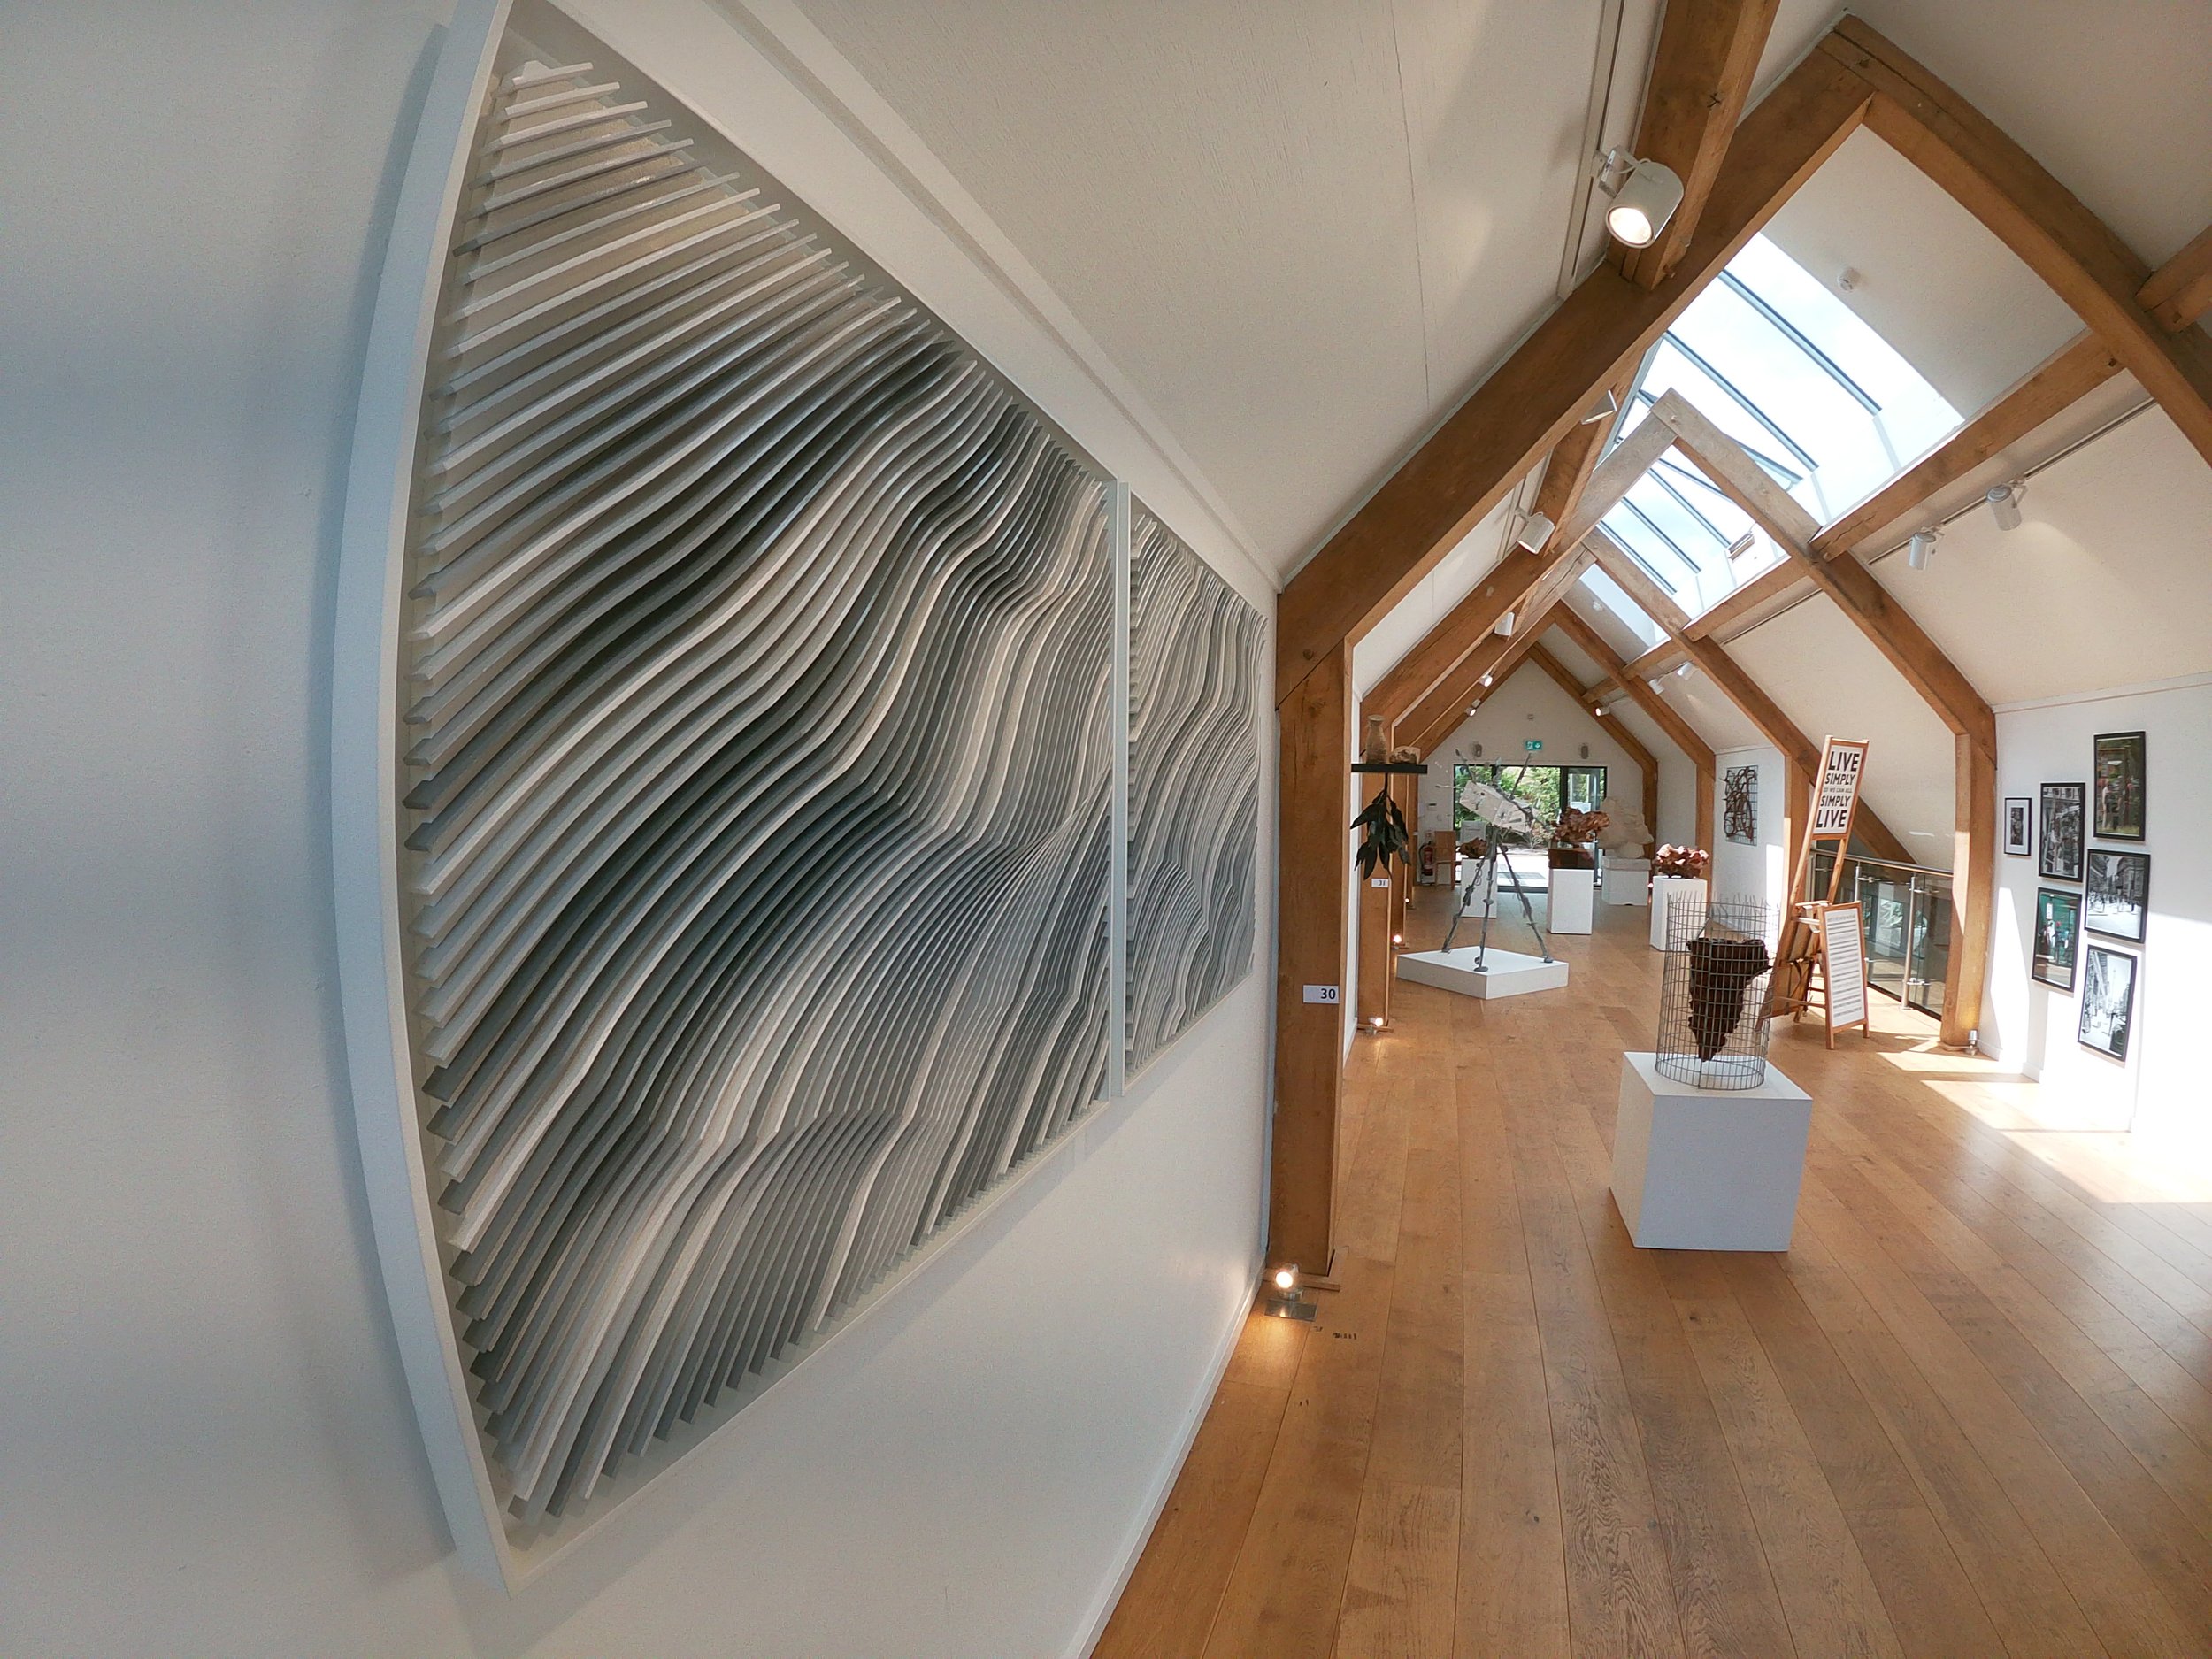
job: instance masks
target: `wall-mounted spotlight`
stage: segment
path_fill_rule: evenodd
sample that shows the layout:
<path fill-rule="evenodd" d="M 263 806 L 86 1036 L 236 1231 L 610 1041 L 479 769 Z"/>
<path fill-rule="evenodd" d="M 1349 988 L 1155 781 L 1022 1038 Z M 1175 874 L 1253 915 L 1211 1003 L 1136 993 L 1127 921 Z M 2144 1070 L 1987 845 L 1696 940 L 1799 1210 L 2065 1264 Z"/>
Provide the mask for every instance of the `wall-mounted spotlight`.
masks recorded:
<path fill-rule="evenodd" d="M 1910 538 L 1907 549 L 1907 561 L 1909 567 L 1916 571 L 1926 569 L 1940 534 L 1939 526 L 1929 526 L 1915 533 Z"/>
<path fill-rule="evenodd" d="M 1619 406 L 1617 395 L 1609 388 L 1601 396 L 1597 403 L 1579 419 L 1578 424 L 1591 424 L 1609 419 L 1618 412 Z"/>
<path fill-rule="evenodd" d="M 1595 180 L 1599 189 L 1614 199 L 1605 216 L 1609 234 L 1625 245 L 1639 248 L 1651 245 L 1657 238 L 1683 201 L 1684 187 L 1679 175 L 1662 163 L 1636 157 L 1624 149 L 1609 150 L 1601 159 Z"/>
<path fill-rule="evenodd" d="M 2016 480 L 2004 485 L 1992 488 L 1986 492 L 1985 500 L 1994 522 L 2001 532 L 2018 528 L 2023 520 L 2019 503 L 2024 494 L 2024 481 Z"/>
<path fill-rule="evenodd" d="M 1495 634 L 1502 637 L 1510 637 L 1513 633 L 1516 621 L 1516 612 L 1509 610 L 1500 618 L 1494 629 Z"/>
<path fill-rule="evenodd" d="M 1542 512 L 1534 512 L 1527 516 L 1516 537 L 1517 545 L 1531 552 L 1540 552 L 1555 528 L 1555 520 Z"/>

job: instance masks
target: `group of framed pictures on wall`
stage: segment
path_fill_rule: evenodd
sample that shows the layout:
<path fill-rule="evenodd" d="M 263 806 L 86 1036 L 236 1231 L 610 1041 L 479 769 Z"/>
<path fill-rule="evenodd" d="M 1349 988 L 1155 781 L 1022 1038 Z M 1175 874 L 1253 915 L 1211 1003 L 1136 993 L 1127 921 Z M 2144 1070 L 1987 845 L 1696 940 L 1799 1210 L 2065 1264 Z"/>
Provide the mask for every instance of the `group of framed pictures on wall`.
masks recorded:
<path fill-rule="evenodd" d="M 2038 857 L 2038 874 L 2047 880 L 2079 884 L 2081 890 L 2039 885 L 2036 899 L 2031 977 L 2056 989 L 2079 994 L 2078 1040 L 2086 1047 L 2123 1062 L 2128 1054 L 2139 956 L 2094 942 L 2078 949 L 2082 932 L 2139 946 L 2145 941 L 2150 860 L 2146 851 L 2089 845 L 2092 840 L 2140 842 L 2147 841 L 2147 743 L 2143 731 L 2098 735 L 2094 739 L 2091 783 L 2045 783 L 2040 786 L 2040 838 L 2035 836 L 2039 803 L 2023 796 L 2003 802 L 2004 852 L 2011 856 Z"/>

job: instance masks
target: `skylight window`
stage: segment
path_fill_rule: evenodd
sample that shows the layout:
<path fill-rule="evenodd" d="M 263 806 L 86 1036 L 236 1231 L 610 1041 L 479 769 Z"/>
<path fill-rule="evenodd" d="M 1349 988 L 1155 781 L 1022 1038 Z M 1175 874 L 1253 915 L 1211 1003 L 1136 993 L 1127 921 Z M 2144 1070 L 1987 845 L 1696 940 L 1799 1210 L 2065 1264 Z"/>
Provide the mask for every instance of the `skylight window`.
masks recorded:
<path fill-rule="evenodd" d="M 1819 523 L 1832 522 L 1957 428 L 1961 417 L 1907 361 L 1837 297 L 1763 236 L 1756 236 L 1686 310 L 1650 353 L 1615 439 L 1633 429 L 1663 392 L 1674 389 L 1744 447 Z M 1604 526 L 1691 614 L 1700 613 L 1783 558 L 1784 553 L 1679 452 L 1669 452 L 1603 519 Z"/>

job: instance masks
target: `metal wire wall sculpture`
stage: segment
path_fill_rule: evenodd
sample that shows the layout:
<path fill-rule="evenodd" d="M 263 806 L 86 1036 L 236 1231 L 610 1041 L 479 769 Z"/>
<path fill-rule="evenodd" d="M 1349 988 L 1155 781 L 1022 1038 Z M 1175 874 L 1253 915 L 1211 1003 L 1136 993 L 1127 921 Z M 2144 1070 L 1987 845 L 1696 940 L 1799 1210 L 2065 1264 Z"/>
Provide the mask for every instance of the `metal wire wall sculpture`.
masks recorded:
<path fill-rule="evenodd" d="M 1168 1046 L 1250 971 L 1256 902 L 1255 874 L 1260 782 L 1255 696 L 1263 619 L 1156 518 L 1139 507 L 1132 514 L 1128 1031 L 1127 1069 L 1132 1075 Z"/>
<path fill-rule="evenodd" d="M 481 114 L 445 269 L 423 407 L 398 634 L 400 958 L 436 1244 L 495 1498 L 524 1529 L 571 1511 L 653 1441 L 777 1373 L 956 1217 L 1068 1130 L 1108 1090 L 1118 1022 L 1139 1065 L 1250 970 L 1256 901 L 1258 617 L 1149 514 L 1141 514 L 1131 569 L 1130 707 L 1116 709 L 1115 564 L 1106 481 L 943 326 L 769 185 L 703 160 L 687 112 L 657 94 L 529 50 L 510 31 Z M 1111 1010 L 1115 746 L 1130 752 L 1129 1004 Z"/>

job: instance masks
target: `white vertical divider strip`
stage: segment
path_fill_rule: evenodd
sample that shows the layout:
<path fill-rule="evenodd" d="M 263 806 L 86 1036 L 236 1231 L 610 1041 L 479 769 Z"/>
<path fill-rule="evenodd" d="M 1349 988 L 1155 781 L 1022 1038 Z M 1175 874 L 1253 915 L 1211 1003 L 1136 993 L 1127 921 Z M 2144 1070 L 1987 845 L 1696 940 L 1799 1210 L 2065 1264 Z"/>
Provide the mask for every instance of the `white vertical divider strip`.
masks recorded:
<path fill-rule="evenodd" d="M 1131 490 L 1126 481 L 1116 480 L 1109 485 L 1108 503 L 1114 596 L 1113 673 L 1114 742 L 1111 819 L 1110 1004 L 1114 1026 L 1110 1056 L 1110 1096 L 1118 1100 L 1126 1090 L 1131 1026 L 1129 985 L 1131 947 L 1130 833 L 1132 749 L 1135 735 L 1131 674 L 1133 572 L 1131 534 Z"/>
<path fill-rule="evenodd" d="M 352 442 L 335 598 L 332 699 L 332 835 L 336 938 L 349 1079 L 373 1233 L 406 1375 L 437 1489 L 463 1563 L 480 1577 L 511 1585 L 513 1571 L 451 1326 L 452 1311 L 438 1249 L 416 1101 L 402 957 L 398 864 L 398 677 L 401 596 L 420 413 L 449 241 L 511 0 L 461 0 L 441 45 L 396 204 L 368 337 Z"/>

